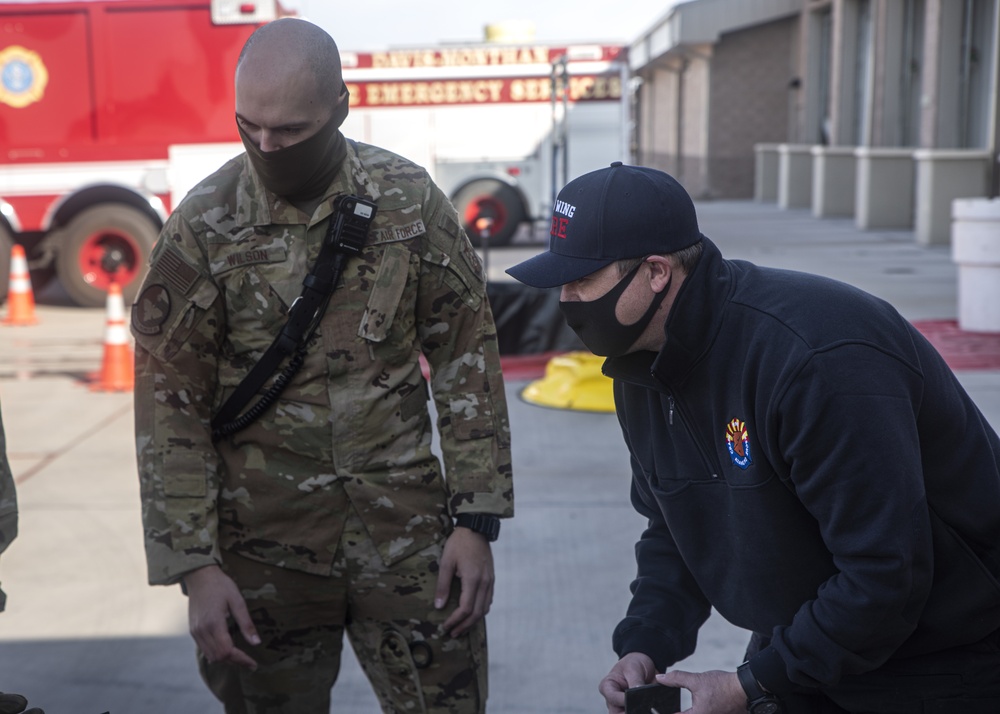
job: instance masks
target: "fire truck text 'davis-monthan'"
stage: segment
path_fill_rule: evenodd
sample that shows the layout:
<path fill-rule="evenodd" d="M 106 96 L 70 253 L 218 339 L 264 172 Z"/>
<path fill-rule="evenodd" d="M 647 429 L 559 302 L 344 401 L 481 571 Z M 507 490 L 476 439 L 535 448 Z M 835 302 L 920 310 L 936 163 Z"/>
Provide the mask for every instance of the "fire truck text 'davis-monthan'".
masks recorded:
<path fill-rule="evenodd" d="M 533 222 L 547 220 L 556 191 L 574 177 L 628 156 L 627 48 L 619 45 L 592 44 L 540 45 L 484 42 L 480 44 L 398 49 L 381 52 L 341 52 L 345 81 L 351 94 L 351 110 L 343 129 L 347 136 L 393 150 L 425 167 L 455 205 L 474 244 L 504 245 Z"/>

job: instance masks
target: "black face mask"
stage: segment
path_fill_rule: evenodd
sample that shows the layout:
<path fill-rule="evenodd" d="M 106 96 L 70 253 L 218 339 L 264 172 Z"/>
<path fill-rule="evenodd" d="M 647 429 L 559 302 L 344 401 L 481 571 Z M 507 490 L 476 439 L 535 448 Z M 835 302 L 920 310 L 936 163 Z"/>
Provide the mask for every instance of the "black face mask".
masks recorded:
<path fill-rule="evenodd" d="M 603 296 L 592 301 L 582 302 L 568 302 L 560 301 L 559 306 L 569 325 L 580 338 L 588 349 L 596 355 L 610 357 L 618 357 L 627 353 L 644 331 L 669 291 L 670 286 L 669 281 L 664 289 L 655 295 L 646 311 L 637 322 L 629 325 L 621 324 L 615 314 L 616 307 L 621 296 L 631 283 L 644 263 L 640 263 L 621 279 L 618 284 Z"/>
<path fill-rule="evenodd" d="M 305 140 L 284 148 L 271 151 L 261 151 L 258 145 L 249 138 L 237 121 L 241 138 L 251 163 L 260 180 L 269 191 L 292 202 L 313 200 L 320 197 L 329 186 L 346 156 L 346 140 L 339 130 L 347 116 L 349 108 L 349 95 L 346 88 L 331 117 L 317 133 Z"/>

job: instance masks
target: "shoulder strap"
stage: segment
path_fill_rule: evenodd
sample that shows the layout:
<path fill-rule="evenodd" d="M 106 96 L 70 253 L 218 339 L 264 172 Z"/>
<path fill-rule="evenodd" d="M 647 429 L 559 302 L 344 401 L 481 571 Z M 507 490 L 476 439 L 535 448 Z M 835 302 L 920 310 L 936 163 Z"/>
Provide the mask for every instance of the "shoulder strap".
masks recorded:
<path fill-rule="evenodd" d="M 291 305 L 287 322 L 269 347 L 213 418 L 211 423 L 213 441 L 234 434 L 256 420 L 278 397 L 302 365 L 308 345 L 324 314 L 333 292 L 340 279 L 346 258 L 360 253 L 377 210 L 376 204 L 352 195 L 338 197 L 336 201 L 325 238 L 313 268 L 303 281 L 303 292 Z M 286 358 L 292 355 L 291 359 L 265 394 L 241 416 L 241 411 Z"/>

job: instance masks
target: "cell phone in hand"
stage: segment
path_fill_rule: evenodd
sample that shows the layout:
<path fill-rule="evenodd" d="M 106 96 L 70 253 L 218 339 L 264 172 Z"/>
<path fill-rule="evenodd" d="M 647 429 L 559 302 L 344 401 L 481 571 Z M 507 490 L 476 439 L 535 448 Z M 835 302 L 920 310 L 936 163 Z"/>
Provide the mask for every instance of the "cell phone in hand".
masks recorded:
<path fill-rule="evenodd" d="M 655 683 L 631 688 L 625 691 L 625 714 L 674 714 L 681 711 L 680 688 L 667 686 Z"/>

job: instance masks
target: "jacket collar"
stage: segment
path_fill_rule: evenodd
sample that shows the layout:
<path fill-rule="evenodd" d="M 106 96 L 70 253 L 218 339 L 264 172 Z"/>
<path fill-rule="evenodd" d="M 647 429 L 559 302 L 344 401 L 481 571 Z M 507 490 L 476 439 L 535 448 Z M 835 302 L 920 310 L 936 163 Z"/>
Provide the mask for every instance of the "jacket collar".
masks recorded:
<path fill-rule="evenodd" d="M 680 386 L 711 348 L 721 328 L 724 308 L 730 297 L 734 283 L 731 266 L 722 256 L 718 248 L 707 238 L 703 237 L 703 254 L 694 269 L 681 286 L 664 324 L 665 344 L 658 353 L 646 351 L 633 353 L 606 360 L 603 370 L 606 375 L 658 390 Z"/>

